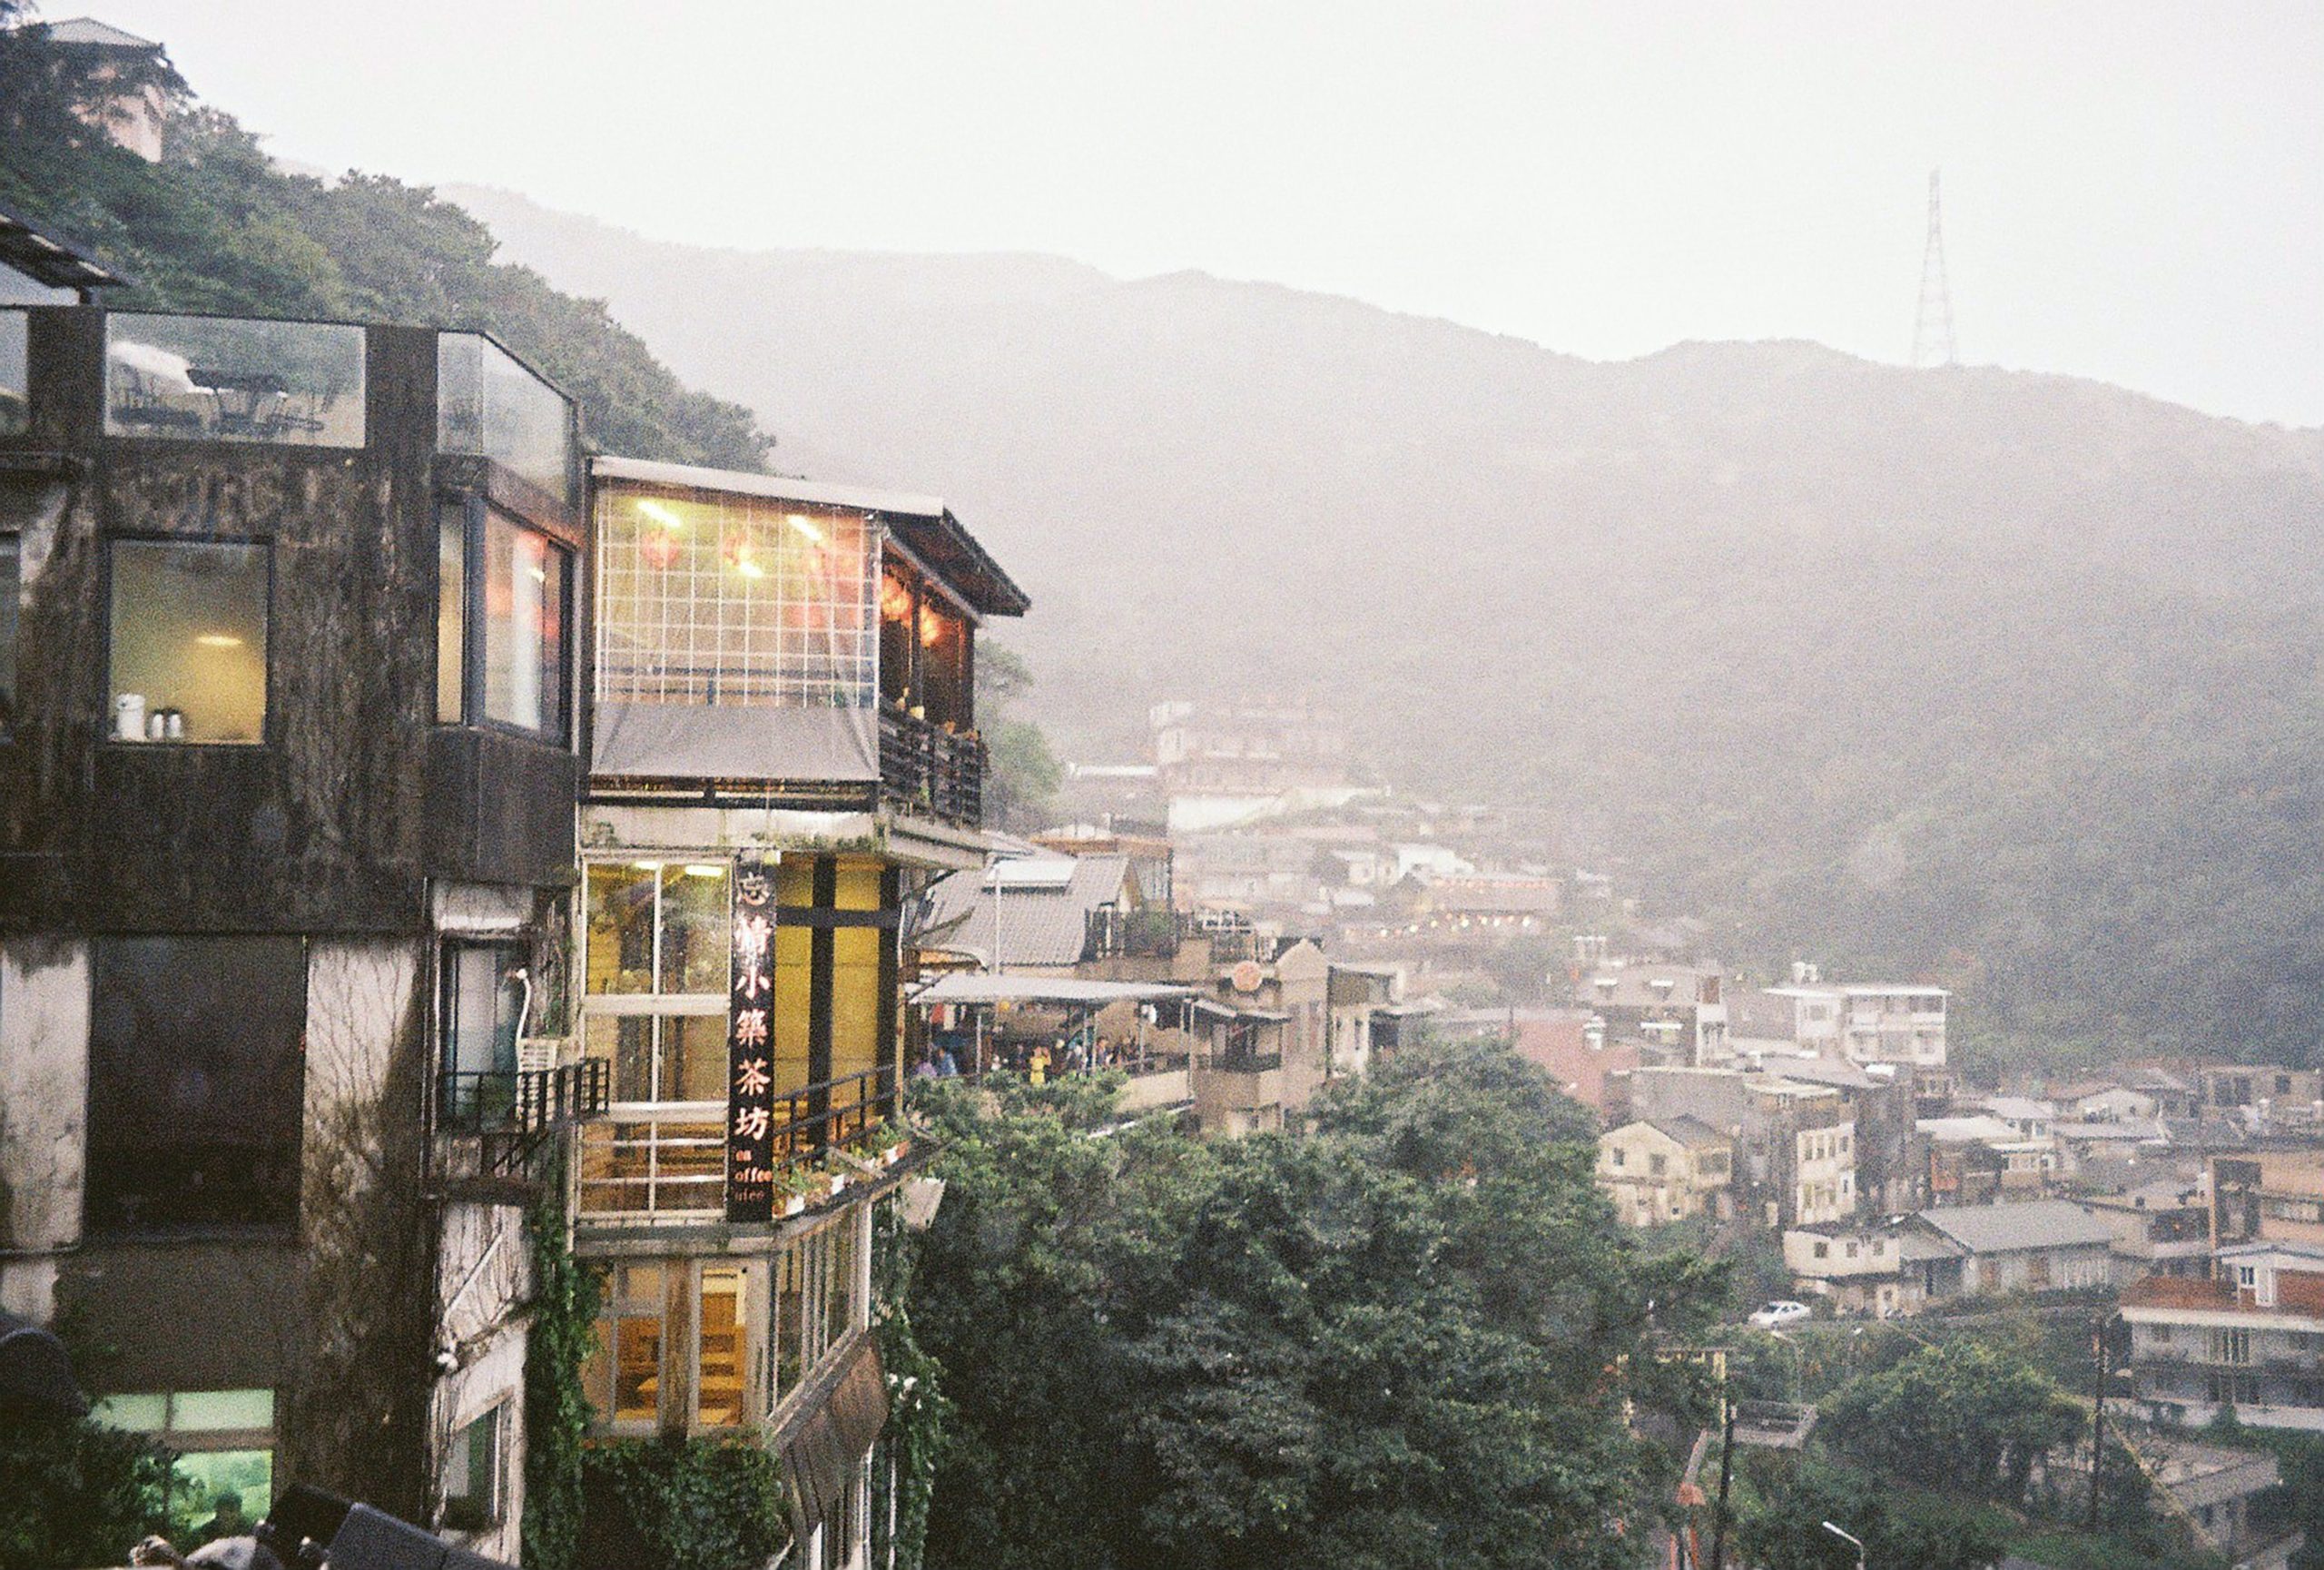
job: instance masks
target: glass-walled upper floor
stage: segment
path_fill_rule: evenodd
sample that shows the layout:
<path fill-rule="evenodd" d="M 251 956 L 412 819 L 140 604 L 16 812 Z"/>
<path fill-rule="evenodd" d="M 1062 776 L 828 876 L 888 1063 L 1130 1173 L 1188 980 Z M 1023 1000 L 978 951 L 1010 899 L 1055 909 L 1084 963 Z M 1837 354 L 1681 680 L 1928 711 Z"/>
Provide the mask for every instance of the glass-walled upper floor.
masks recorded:
<path fill-rule="evenodd" d="M 359 324 L 139 311 L 103 312 L 102 431 L 111 438 L 229 442 L 286 447 L 361 449 L 374 439 L 368 397 L 382 371 L 369 330 Z M 445 331 L 437 334 L 437 447 L 442 453 L 487 457 L 569 506 L 575 476 L 576 425 L 573 401 L 481 332 Z M 40 369 L 32 344 L 34 311 L 0 308 L 0 437 L 22 434 L 27 428 Z"/>
<path fill-rule="evenodd" d="M 600 570 L 596 627 L 596 694 L 605 703 L 740 707 L 870 709 L 878 693 L 881 647 L 875 620 L 880 548 L 877 525 L 860 510 L 741 494 L 658 490 L 611 484 L 599 489 L 595 524 Z"/>

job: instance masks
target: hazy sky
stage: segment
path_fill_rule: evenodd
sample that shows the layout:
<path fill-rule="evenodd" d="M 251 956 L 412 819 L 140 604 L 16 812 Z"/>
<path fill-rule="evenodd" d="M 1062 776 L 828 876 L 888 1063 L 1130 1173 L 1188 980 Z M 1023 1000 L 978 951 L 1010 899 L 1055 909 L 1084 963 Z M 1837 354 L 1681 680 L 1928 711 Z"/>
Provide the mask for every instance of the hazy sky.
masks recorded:
<path fill-rule="evenodd" d="M 885 3 L 509 4 L 478 0 L 46 0 L 47 18 L 93 14 L 164 42 L 195 89 L 296 160 L 440 183 L 489 183 L 662 237 L 738 246 L 1056 252 L 1129 277 L 1188 268 L 1325 291 L 1511 333 L 1592 358 L 1626 358 L 1691 338 L 1806 337 L 1882 360 L 1905 358 L 1919 280 L 1927 170 L 1944 166 L 1947 254 L 1963 359 L 2094 376 L 2224 414 L 2324 425 L 2324 3 L 2105 3 L 1410 4 L 1196 5 Z"/>

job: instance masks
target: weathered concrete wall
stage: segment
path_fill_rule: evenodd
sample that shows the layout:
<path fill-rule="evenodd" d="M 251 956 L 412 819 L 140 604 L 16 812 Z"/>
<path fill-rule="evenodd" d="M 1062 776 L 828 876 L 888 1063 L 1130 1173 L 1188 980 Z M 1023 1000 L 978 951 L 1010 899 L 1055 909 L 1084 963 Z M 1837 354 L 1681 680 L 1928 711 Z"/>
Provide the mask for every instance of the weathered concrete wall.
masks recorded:
<path fill-rule="evenodd" d="M 435 1352 L 438 1378 L 430 1405 L 430 1476 L 435 1485 L 428 1520 L 440 1523 L 443 1504 L 441 1482 L 449 1447 L 466 1427 L 498 1406 L 502 1412 L 502 1512 L 498 1526 L 463 1538 L 480 1551 L 513 1563 L 517 1557 L 517 1526 L 521 1516 L 524 1454 L 523 1369 L 528 1337 L 527 1307 L 532 1289 L 530 1246 L 520 1209 L 456 1201 L 445 1206 L 437 1268 L 438 1320 Z"/>
<path fill-rule="evenodd" d="M 0 943 L 0 1250 L 21 1257 L 0 1259 L 0 1308 L 44 1323 L 53 1316 L 57 1259 L 39 1252 L 71 1248 L 79 1239 L 83 1189 L 89 1018 L 89 964 L 85 941 L 20 937 Z"/>
<path fill-rule="evenodd" d="M 300 1302 L 310 1344 L 303 1375 L 278 1407 L 279 1476 L 319 1484 L 409 1517 L 424 1508 L 436 1239 L 424 1195 L 427 949 L 417 940 L 318 940 L 310 944 L 300 1240 L 307 1260 Z"/>

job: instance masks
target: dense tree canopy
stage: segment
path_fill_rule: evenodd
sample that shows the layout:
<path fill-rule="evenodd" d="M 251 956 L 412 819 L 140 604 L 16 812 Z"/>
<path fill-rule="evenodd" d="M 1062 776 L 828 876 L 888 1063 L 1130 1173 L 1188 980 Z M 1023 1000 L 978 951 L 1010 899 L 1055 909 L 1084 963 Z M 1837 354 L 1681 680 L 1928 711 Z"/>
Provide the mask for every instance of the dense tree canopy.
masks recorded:
<path fill-rule="evenodd" d="M 1893 1368 L 1856 1380 L 1824 1408 L 1827 1441 L 1858 1460 L 1895 1476 L 2014 1504 L 2024 1498 L 2033 1465 L 2043 1453 L 2072 1439 L 2081 1424 L 2078 1410 L 2053 1381 L 2033 1367 L 1977 1339 L 1955 1338 L 1915 1353 Z"/>
<path fill-rule="evenodd" d="M 1293 1562 L 1357 1566 L 1620 1565 L 1634 1558 L 1657 1496 L 1656 1455 L 1622 1421 L 1625 1395 L 1680 1401 L 1677 1374 L 1645 1355 L 1651 1335 L 1690 1330 L 1717 1299 L 1717 1278 L 1699 1265 L 1640 1260 L 1592 1189 L 1581 1115 L 1534 1071 L 1494 1046 L 1413 1050 L 1376 1079 L 1328 1092 L 1312 1133 L 1206 1146 L 1156 1123 L 1099 1132 L 1104 1110 L 1079 1087 L 939 1090 L 930 1101 L 950 1187 L 915 1277 L 916 1319 L 955 1410 L 954 1436 L 938 1476 L 928 1557 L 931 1565 L 1272 1567 Z"/>

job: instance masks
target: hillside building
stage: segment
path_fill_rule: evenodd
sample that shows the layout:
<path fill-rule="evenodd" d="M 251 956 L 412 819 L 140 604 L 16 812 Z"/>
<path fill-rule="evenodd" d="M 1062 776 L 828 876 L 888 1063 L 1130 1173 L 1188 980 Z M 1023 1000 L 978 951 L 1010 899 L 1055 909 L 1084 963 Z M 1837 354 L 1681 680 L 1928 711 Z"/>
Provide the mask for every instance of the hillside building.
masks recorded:
<path fill-rule="evenodd" d="M 263 1499 L 290 1477 L 361 1497 L 509 1559 L 521 1504 L 528 1252 L 521 1228 L 547 1148 L 606 1104 L 603 1075 L 580 1059 L 565 988 L 578 743 L 576 608 L 589 566 L 571 401 L 485 335 L 418 328 L 115 312 L 79 306 L 0 311 L 0 380 L 22 392 L 18 416 L 0 419 L 0 1307 L 113 1348 L 101 1416 L 178 1449 L 181 1485 Z"/>
<path fill-rule="evenodd" d="M 986 617 L 1021 615 L 1027 599 L 938 499 L 601 457 L 592 462 L 591 522 L 598 564 L 592 622 L 590 769 L 581 803 L 580 1028 L 586 1052 L 611 1078 L 611 1117 L 586 1131 L 578 1149 L 575 1249 L 608 1272 L 597 1357 L 586 1376 L 600 1434 L 750 1438 L 773 1447 L 790 1484 L 802 1564 L 867 1564 L 884 1529 L 888 1467 L 876 1448 L 889 1398 L 872 1336 L 873 1253 L 906 1167 L 872 1159 L 900 1109 L 907 1049 L 901 921 L 933 876 L 982 866 L 983 748 L 973 711 L 975 635 Z M 597 1544 L 596 1557 L 618 1562 L 623 1545 Z"/>
<path fill-rule="evenodd" d="M 1648 1228 L 1699 1217 L 1725 1219 L 1730 1212 L 1728 1199 L 1733 1175 L 1733 1143 L 1729 1137 L 1691 1118 L 1679 1117 L 1661 1122 L 1634 1121 L 1599 1136 L 1596 1183 L 1612 1200 L 1618 1219 L 1627 1227 Z"/>

